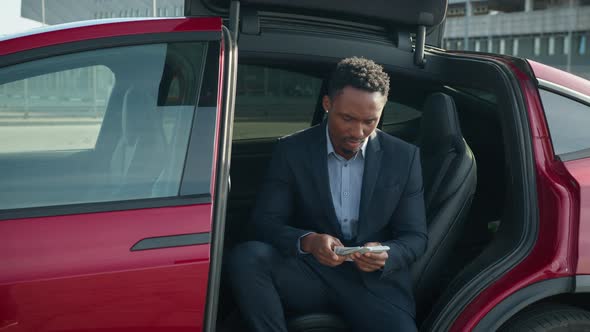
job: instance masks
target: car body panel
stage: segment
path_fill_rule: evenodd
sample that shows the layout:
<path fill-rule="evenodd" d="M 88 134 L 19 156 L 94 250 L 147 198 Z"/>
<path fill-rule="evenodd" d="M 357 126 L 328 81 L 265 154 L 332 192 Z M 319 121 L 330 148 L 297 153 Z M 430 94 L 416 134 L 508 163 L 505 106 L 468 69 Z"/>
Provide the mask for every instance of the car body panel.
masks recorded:
<path fill-rule="evenodd" d="M 110 202 L 88 204 L 89 210 L 98 212 L 61 215 L 53 212 L 51 216 L 27 217 L 27 209 L 21 209 L 17 217 L 7 217 L 13 212 L 1 211 L 5 214 L 0 223 L 0 257 L 3 267 L 0 277 L 0 331 L 194 331 L 202 329 L 206 302 L 210 259 L 209 239 L 212 225 L 214 174 L 214 166 L 211 177 L 211 196 L 195 198 L 184 197 L 180 199 L 158 198 L 134 201 L 115 205 Z M 182 18 L 178 19 L 134 20 L 68 28 L 58 27 L 50 31 L 4 40 L 1 53 L 13 56 L 39 48 L 95 39 L 144 34 L 158 34 L 162 43 L 177 33 L 192 32 L 218 32 L 221 40 L 221 18 Z M 211 107 L 218 121 L 221 111 L 223 47 L 220 47 L 218 81 L 217 108 Z M 157 242 L 161 239 L 173 239 L 202 234 L 198 242 Z M 135 250 L 140 241 L 156 242 L 155 249 Z M 30 215 L 48 215 L 40 211 L 43 206 L 31 209 Z M 212 159 L 214 164 L 218 149 L 215 143 Z M 188 156 L 199 154 L 189 147 Z M 217 127 L 212 132 L 217 140 Z M 63 211 L 62 207 L 51 211 Z"/>
<path fill-rule="evenodd" d="M 579 221 L 578 232 L 571 237 L 578 240 L 578 253 L 576 270 L 576 274 L 580 275 L 585 274 L 590 274 L 590 158 L 569 161 L 564 164 L 567 170 L 575 180 L 578 191 L 580 204 L 578 212 L 577 210 Z"/>
<path fill-rule="evenodd" d="M 576 195 L 576 186 L 571 177 L 565 170 L 563 163 L 554 158 L 550 137 L 536 83 L 529 75 L 510 62 L 509 58 L 488 56 L 504 63 L 517 81 L 521 90 L 528 116 L 536 173 L 536 180 L 539 220 L 539 230 L 535 246 L 525 259 L 513 268 L 501 278 L 485 289 L 469 304 L 453 324 L 452 331 L 468 331 L 474 329 L 479 321 L 493 308 L 519 290 L 543 280 L 570 276 L 575 273 L 577 250 L 577 241 L 573 240 L 576 234 L 579 202 Z"/>
<path fill-rule="evenodd" d="M 210 232 L 210 223 L 202 223 L 211 219 L 211 203 L 191 206 L 134 210 L 1 221 L 0 225 L 2 261 L 4 267 L 0 282 L 1 321 L 18 323 L 5 331 L 46 331 L 93 328 L 119 328 L 123 326 L 148 328 L 167 327 L 172 331 L 175 327 L 201 327 L 206 293 L 209 252 L 209 244 L 138 251 L 131 251 L 131 247 L 142 239 L 179 234 Z"/>
<path fill-rule="evenodd" d="M 189 19 L 191 18 L 125 19 L 99 20 L 59 25 L 46 28 L 37 29 L 30 32 L 7 39 L 1 41 L 4 46 L 0 50 L 0 55 L 6 55 L 35 48 L 94 39 L 155 33 L 185 32 L 198 31 L 217 31 L 221 33 L 221 18 L 209 17 L 210 18 Z"/>
<path fill-rule="evenodd" d="M 565 161 L 564 165 L 568 172 L 571 176 L 576 188 L 575 194 L 579 202 L 579 207 L 574 210 L 577 215 L 578 220 L 577 227 L 577 232 L 572 234 L 572 240 L 576 240 L 578 246 L 576 259 L 576 274 L 590 274 L 590 158 L 584 158 L 580 159 Z M 557 90 L 566 96 L 579 101 L 588 103 L 590 99 L 590 81 L 545 65 L 531 61 L 531 64 L 538 78 L 550 83 L 552 88 Z"/>
<path fill-rule="evenodd" d="M 583 158 L 583 159 L 564 161 L 565 171 L 569 173 L 574 187 L 574 194 L 578 206 L 574 208 L 574 214 L 576 214 L 575 230 L 571 235 L 571 239 L 577 246 L 577 250 L 572 257 L 575 261 L 576 265 L 575 270 L 576 274 L 590 274 L 590 162 L 590 158 Z M 537 78 L 547 82 L 570 98 L 586 101 L 590 100 L 590 81 L 577 76 L 543 64 L 529 60 Z"/>
<path fill-rule="evenodd" d="M 586 96 L 590 97 L 590 81 L 575 75 L 531 60 L 528 61 L 533 69 L 536 77 L 540 79 L 548 81 L 552 83 L 577 92 Z"/>

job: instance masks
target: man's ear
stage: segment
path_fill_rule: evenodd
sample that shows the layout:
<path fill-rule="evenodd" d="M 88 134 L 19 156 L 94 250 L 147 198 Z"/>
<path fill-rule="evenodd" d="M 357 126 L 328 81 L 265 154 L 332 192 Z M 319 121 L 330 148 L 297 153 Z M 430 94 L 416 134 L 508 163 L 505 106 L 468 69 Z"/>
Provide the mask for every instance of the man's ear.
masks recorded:
<path fill-rule="evenodd" d="M 332 110 L 332 102 L 329 96 L 328 95 L 324 95 L 322 101 L 322 106 L 324 110 L 327 113 L 331 108 Z"/>

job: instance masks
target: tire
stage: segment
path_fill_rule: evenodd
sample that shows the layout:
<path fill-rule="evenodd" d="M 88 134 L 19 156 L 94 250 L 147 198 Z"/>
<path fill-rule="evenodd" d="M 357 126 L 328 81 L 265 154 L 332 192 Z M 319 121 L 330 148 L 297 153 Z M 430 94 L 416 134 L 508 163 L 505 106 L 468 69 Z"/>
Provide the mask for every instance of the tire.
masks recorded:
<path fill-rule="evenodd" d="M 573 306 L 558 304 L 546 304 L 534 306 L 519 313 L 502 326 L 498 331 L 505 332 L 577 332 L 590 331 L 590 312 Z"/>

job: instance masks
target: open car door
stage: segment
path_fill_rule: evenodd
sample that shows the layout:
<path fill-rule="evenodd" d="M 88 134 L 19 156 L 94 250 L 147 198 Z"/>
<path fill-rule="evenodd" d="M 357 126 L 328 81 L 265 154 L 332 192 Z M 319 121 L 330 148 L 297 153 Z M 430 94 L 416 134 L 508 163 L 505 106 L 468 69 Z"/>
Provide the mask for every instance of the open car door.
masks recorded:
<path fill-rule="evenodd" d="M 221 129 L 223 96 L 227 96 L 224 84 L 224 60 L 231 48 L 219 18 L 125 19 L 63 25 L 0 41 L 0 88 L 7 117 L 3 117 L 0 151 L 0 252 L 3 269 L 0 278 L 0 331 L 200 331 L 203 327 L 210 266 L 210 247 L 216 179 L 222 170 L 216 168 L 223 143 L 217 143 L 224 133 Z"/>
<path fill-rule="evenodd" d="M 417 65 L 423 65 L 425 44 L 440 47 L 442 43 L 448 0 L 426 0 L 409 2 L 401 0 L 375 0 L 369 1 L 343 0 L 318 1 L 310 0 L 291 1 L 285 0 L 242 0 L 238 1 L 224 0 L 185 0 L 185 16 L 201 16 L 205 13 L 227 16 L 231 3 L 239 3 L 243 13 L 251 14 L 260 11 L 310 15 L 348 20 L 352 22 L 365 23 L 385 27 L 392 30 L 393 38 L 397 43 L 398 47 L 407 49 L 412 52 L 409 36 L 413 36 L 413 46 L 414 58 Z M 252 19 L 248 19 L 248 25 L 243 24 L 241 30 L 252 32 L 251 28 Z M 259 25 L 255 21 L 254 26 Z"/>

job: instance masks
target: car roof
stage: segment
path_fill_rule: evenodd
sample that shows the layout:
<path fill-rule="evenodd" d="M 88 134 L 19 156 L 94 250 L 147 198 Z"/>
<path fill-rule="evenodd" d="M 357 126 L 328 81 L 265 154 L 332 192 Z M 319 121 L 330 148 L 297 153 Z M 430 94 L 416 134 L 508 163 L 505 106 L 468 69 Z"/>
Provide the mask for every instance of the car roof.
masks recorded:
<path fill-rule="evenodd" d="M 221 31 L 221 18 L 213 17 L 196 19 L 180 17 L 181 18 L 124 18 L 81 21 L 34 29 L 24 33 L 13 35 L 0 40 L 1 45 L 0 55 L 5 55 L 35 48 L 73 42 L 124 35 L 137 35 L 149 33 L 174 32 L 192 31 L 194 30 Z"/>
<path fill-rule="evenodd" d="M 545 65 L 541 63 L 530 60 L 528 60 L 537 78 L 556 84 L 587 96 L 590 96 L 590 81 L 583 78 L 550 66 Z"/>
<path fill-rule="evenodd" d="M 24 37 L 38 34 L 57 31 L 77 28 L 98 25 L 112 23 L 133 21 L 149 19 L 150 18 L 112 18 L 110 19 L 104 19 L 88 20 L 72 22 L 54 25 L 39 27 L 28 30 L 24 32 L 13 34 L 7 35 L 0 38 L 0 42 L 6 41 L 6 40 Z"/>

